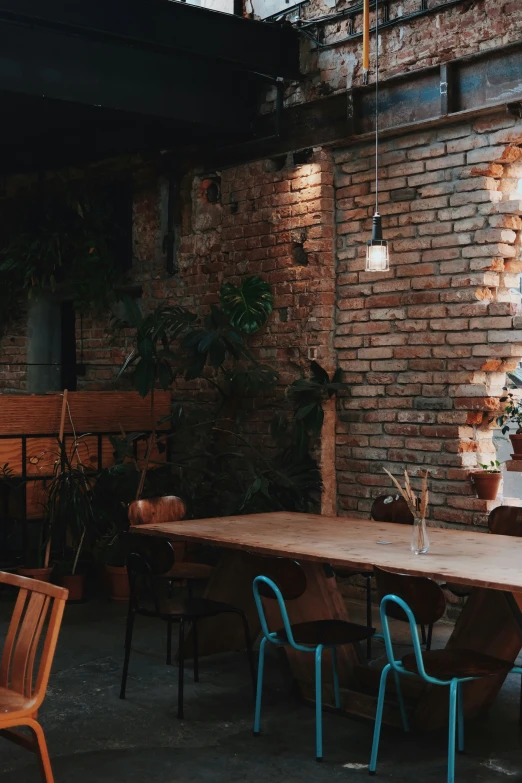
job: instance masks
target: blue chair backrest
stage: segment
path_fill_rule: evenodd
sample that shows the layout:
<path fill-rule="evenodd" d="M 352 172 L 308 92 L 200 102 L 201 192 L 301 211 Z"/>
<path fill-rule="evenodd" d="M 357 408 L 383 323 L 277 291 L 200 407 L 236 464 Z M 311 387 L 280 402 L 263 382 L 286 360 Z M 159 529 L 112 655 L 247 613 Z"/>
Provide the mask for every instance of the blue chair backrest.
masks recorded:
<path fill-rule="evenodd" d="M 276 644 L 280 644 L 275 635 L 269 628 L 260 592 L 260 589 L 267 598 L 267 588 L 272 593 L 277 602 L 279 610 L 281 614 L 284 629 L 288 642 L 292 646 L 297 646 L 294 639 L 284 599 L 281 591 L 278 586 L 273 580 L 266 576 L 260 575 L 255 578 L 253 584 L 253 590 L 255 601 L 261 624 L 261 628 L 264 636 L 269 641 Z"/>
<path fill-rule="evenodd" d="M 420 643 L 416 620 L 412 611 L 406 602 L 401 598 L 395 595 L 389 594 L 383 597 L 380 606 L 380 612 L 382 628 L 384 638 L 387 657 L 392 669 L 400 673 L 404 673 L 404 669 L 400 661 L 395 659 L 389 624 L 389 620 L 387 609 L 390 604 L 396 604 L 401 608 L 405 615 L 409 624 L 417 667 L 419 675 L 428 682 L 439 685 L 441 681 L 434 678 L 428 675 L 425 670 L 422 651 Z"/>

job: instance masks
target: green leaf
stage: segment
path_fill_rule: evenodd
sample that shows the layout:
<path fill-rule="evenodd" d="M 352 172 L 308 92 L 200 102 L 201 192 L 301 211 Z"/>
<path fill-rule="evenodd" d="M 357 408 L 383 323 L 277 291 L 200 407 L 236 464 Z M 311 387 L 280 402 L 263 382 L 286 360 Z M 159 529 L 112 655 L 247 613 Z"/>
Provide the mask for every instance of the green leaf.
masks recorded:
<path fill-rule="evenodd" d="M 160 362 L 157 366 L 157 370 L 158 382 L 160 386 L 164 391 L 168 390 L 173 379 L 172 376 L 172 371 L 169 365 L 165 362 Z"/>
<path fill-rule="evenodd" d="M 286 417 L 283 413 L 279 412 L 274 415 L 271 421 L 270 426 L 270 435 L 273 440 L 277 442 L 281 439 L 287 434 L 288 430 L 288 421 Z"/>
<path fill-rule="evenodd" d="M 305 406 L 298 408 L 295 414 L 295 418 L 299 421 L 300 420 L 304 420 L 317 406 L 317 402 L 313 402 Z"/>
<path fill-rule="evenodd" d="M 260 329 L 265 323 L 273 308 L 273 296 L 270 285 L 257 276 L 244 279 L 239 287 L 231 283 L 224 283 L 221 288 L 220 295 L 220 300 L 223 311 L 230 321 L 231 325 L 244 332 L 250 334 Z"/>
<path fill-rule="evenodd" d="M 330 380 L 328 374 L 324 368 L 315 361 L 312 361 L 310 365 L 313 380 L 314 380 L 320 384 L 328 384 Z"/>
<path fill-rule="evenodd" d="M 145 338 L 138 342 L 138 351 L 141 357 L 147 361 L 151 361 L 153 357 L 154 347 L 152 342 L 149 338 Z"/>
<path fill-rule="evenodd" d="M 141 397 L 145 398 L 153 388 L 155 379 L 155 370 L 154 363 L 145 359 L 140 359 L 134 371 L 134 385 Z"/>

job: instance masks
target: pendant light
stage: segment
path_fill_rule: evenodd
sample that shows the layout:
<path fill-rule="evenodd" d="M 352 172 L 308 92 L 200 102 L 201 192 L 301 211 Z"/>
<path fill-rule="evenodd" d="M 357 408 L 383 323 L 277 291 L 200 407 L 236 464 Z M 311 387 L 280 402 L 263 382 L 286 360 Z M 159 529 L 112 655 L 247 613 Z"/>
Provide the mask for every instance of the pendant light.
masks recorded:
<path fill-rule="evenodd" d="M 376 65 L 375 88 L 375 193 L 376 197 L 375 212 L 373 219 L 371 240 L 367 241 L 366 262 L 366 272 L 389 271 L 389 254 L 387 241 L 382 238 L 382 221 L 379 211 L 379 93 L 379 33 L 378 0 L 375 0 L 375 33 Z"/>

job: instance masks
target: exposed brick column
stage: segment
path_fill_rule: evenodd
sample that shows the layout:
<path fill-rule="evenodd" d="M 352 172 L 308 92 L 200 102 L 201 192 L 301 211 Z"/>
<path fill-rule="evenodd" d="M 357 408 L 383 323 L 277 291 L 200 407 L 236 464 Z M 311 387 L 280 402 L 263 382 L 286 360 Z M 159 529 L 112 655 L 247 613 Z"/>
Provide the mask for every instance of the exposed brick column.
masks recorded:
<path fill-rule="evenodd" d="M 363 244 L 369 237 L 374 198 L 373 147 L 369 146 L 336 153 L 339 288 L 336 341 L 339 360 L 353 388 L 343 400 L 338 429 L 338 454 L 339 510 L 367 514 L 373 497 L 389 485 L 383 466 L 398 474 L 405 466 L 417 476 L 428 467 L 432 477 L 431 518 L 440 523 L 485 524 L 489 504 L 474 498 L 468 479 L 469 469 L 495 452 L 488 420 L 497 406 L 506 371 L 515 367 L 522 355 L 522 336 L 518 288 L 521 204 L 506 200 L 513 184 L 506 168 L 521 156 L 522 124 L 504 115 L 492 121 L 456 126 L 389 141 L 382 145 L 381 170 L 381 213 L 391 248 L 391 270 L 386 273 L 365 273 Z"/>

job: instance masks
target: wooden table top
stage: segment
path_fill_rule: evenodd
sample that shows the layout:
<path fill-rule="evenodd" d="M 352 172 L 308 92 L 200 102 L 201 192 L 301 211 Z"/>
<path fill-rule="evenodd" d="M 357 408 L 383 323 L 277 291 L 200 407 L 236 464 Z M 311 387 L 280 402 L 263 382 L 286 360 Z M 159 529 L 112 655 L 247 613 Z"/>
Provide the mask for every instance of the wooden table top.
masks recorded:
<path fill-rule="evenodd" d="M 414 555 L 410 549 L 411 526 L 342 517 L 333 517 L 299 513 L 277 512 L 196 520 L 187 520 L 147 525 L 131 528 L 136 533 L 200 542 L 267 555 L 290 557 L 299 560 L 317 561 L 352 568 L 370 568 L 374 565 L 394 571 L 419 576 L 427 576 L 438 580 L 522 593 L 522 538 L 518 538 L 459 530 L 429 528 L 430 550 L 426 555 Z"/>

